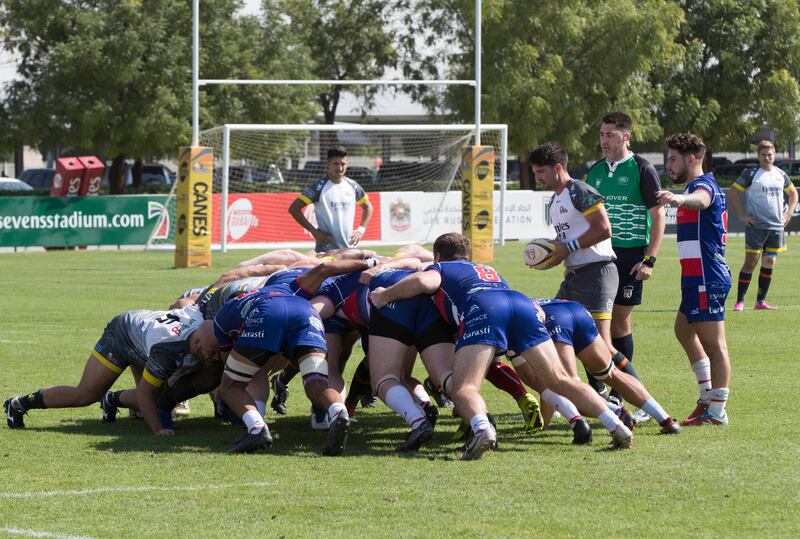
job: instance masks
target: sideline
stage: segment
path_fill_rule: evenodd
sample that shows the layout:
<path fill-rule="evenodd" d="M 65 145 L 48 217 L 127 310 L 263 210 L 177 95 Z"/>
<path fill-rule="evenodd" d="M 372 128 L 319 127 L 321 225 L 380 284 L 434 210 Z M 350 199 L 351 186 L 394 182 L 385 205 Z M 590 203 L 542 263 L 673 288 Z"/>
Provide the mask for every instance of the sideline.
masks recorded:
<path fill-rule="evenodd" d="M 101 493 L 115 493 L 148 492 L 156 491 L 159 492 L 192 491 L 212 490 L 247 487 L 265 487 L 274 486 L 270 483 L 264 482 L 252 482 L 248 483 L 226 484 L 187 486 L 150 486 L 128 487 L 103 487 L 87 489 L 73 490 L 42 491 L 36 492 L 0 492 L 0 499 L 16 499 L 39 498 L 63 496 L 89 495 Z"/>
<path fill-rule="evenodd" d="M 31 537 L 43 537 L 61 539 L 91 539 L 90 537 L 84 536 L 80 536 L 68 535 L 44 531 L 23 529 L 12 527 L 0 527 L 0 532 Z"/>

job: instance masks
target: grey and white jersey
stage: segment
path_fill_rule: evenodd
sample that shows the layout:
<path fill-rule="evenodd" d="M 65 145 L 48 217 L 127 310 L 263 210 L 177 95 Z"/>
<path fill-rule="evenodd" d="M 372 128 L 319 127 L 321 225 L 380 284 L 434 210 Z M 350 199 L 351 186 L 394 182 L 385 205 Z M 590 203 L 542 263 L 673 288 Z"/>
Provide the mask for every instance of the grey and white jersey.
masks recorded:
<path fill-rule="evenodd" d="M 211 320 L 227 301 L 243 293 L 262 288 L 269 277 L 251 277 L 228 282 L 215 289 L 209 289 L 207 293 L 197 301 L 198 307 L 206 320 Z"/>
<path fill-rule="evenodd" d="M 754 167 L 744 171 L 732 186 L 741 192 L 746 192 L 746 206 L 745 210 L 748 215 L 756 219 L 756 223 L 748 226 L 755 229 L 783 230 L 783 221 L 784 191 L 791 188 L 792 184 L 790 179 L 786 172 L 778 168 L 774 167 L 768 171 L 760 167 Z"/>

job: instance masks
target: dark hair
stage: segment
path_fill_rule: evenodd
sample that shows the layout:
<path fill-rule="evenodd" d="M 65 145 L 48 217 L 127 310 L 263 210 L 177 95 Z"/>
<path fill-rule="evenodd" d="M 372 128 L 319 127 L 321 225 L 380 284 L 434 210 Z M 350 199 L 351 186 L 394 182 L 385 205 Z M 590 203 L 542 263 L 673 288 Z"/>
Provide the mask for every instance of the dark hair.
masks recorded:
<path fill-rule="evenodd" d="M 469 239 L 461 234 L 457 233 L 446 233 L 438 237 L 435 241 L 433 247 L 434 256 L 438 256 L 439 260 L 443 261 L 462 260 L 470 260 L 471 256 L 471 244 Z"/>
<path fill-rule="evenodd" d="M 690 155 L 694 155 L 697 159 L 702 161 L 706 152 L 706 146 L 701 138 L 691 133 L 677 133 L 668 137 L 665 142 L 668 149 L 672 149 L 678 151 L 682 156 Z"/>
<path fill-rule="evenodd" d="M 328 149 L 327 154 L 327 159 L 330 159 L 338 157 L 345 157 L 348 155 L 347 151 L 344 147 L 340 145 L 336 145 Z"/>
<path fill-rule="evenodd" d="M 529 168 L 533 165 L 554 167 L 556 164 L 560 164 L 566 169 L 568 161 L 568 154 L 556 142 L 548 142 L 538 146 L 529 152 L 527 160 Z"/>
<path fill-rule="evenodd" d="M 632 130 L 632 119 L 626 114 L 622 112 L 609 112 L 602 117 L 601 122 L 603 124 L 613 124 L 618 129 L 629 132 Z"/>

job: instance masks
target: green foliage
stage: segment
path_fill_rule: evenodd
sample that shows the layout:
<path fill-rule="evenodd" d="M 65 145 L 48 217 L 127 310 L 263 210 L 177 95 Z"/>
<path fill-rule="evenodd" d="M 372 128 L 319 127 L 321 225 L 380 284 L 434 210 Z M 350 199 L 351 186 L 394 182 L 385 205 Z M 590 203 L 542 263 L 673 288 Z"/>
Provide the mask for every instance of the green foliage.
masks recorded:
<path fill-rule="evenodd" d="M 610 110 L 626 110 L 636 121 L 636 137 L 646 139 L 658 137 L 660 132 L 654 110 L 660 99 L 660 90 L 648 83 L 647 76 L 671 45 L 681 13 L 676 5 L 659 1 L 616 0 L 605 2 L 580 1 L 539 3 L 534 8 L 527 0 L 496 0 L 483 3 L 482 112 L 483 120 L 509 124 L 510 149 L 518 155 L 534 144 L 557 139 L 576 158 L 595 156 L 599 115 Z M 413 56 L 406 65 L 408 75 L 433 75 L 464 79 L 474 77 L 474 40 L 470 33 L 474 25 L 474 2 L 467 0 L 449 2 L 430 0 L 423 3 L 428 11 L 409 16 L 411 32 L 404 43 L 414 43 L 418 27 L 427 30 L 425 45 L 436 46 L 436 36 L 443 34 L 446 42 L 425 57 Z M 473 89 L 468 87 L 454 87 L 443 93 L 429 92 L 419 97 L 433 109 L 452 110 L 456 120 L 471 121 L 474 113 Z M 415 70 L 413 61 L 423 66 Z M 424 22 L 411 25 L 415 18 Z"/>
<path fill-rule="evenodd" d="M 135 157 L 175 155 L 177 146 L 191 142 L 191 2 L 148 0 L 89 0 L 71 3 L 54 0 L 4 0 L 0 5 L 0 24 L 6 31 L 4 47 L 19 56 L 19 80 L 9 85 L 5 111 L 8 116 L 12 143 L 54 148 L 69 146 L 104 155 L 131 155 Z M 209 0 L 202 3 L 201 44 L 201 76 L 207 78 L 265 78 L 274 74 L 295 73 L 304 63 L 301 57 L 271 40 L 256 38 L 265 34 L 255 18 L 237 16 L 241 0 Z M 250 91 L 227 87 L 206 92 L 203 98 L 203 125 L 209 126 L 224 122 L 300 121 L 311 117 L 308 90 L 273 88 Z"/>
<path fill-rule="evenodd" d="M 264 0 L 262 6 L 266 21 L 288 24 L 285 30 L 288 45 L 306 50 L 310 74 L 309 78 L 324 80 L 342 80 L 377 79 L 382 78 L 387 68 L 395 67 L 397 60 L 397 53 L 394 47 L 389 23 L 392 16 L 392 4 L 381 0 Z M 333 124 L 343 85 L 335 85 L 328 88 L 317 89 L 317 100 L 324 114 L 326 123 Z M 378 89 L 372 86 L 355 88 L 354 92 L 362 97 L 368 106 Z"/>
<path fill-rule="evenodd" d="M 661 122 L 666 132 L 691 131 L 701 134 L 710 148 L 747 149 L 754 135 L 762 125 L 769 124 L 777 133 L 779 142 L 783 144 L 796 140 L 800 134 L 797 121 L 800 116 L 800 93 L 797 80 L 800 75 L 800 40 L 796 30 L 800 22 L 797 2 L 790 0 L 771 1 L 687 0 L 680 3 L 686 16 L 677 40 L 682 50 L 680 61 L 653 76 L 654 80 L 663 87 L 665 98 L 661 113 Z"/>
<path fill-rule="evenodd" d="M 591 447 L 571 447 L 569 430 L 561 419 L 533 438 L 524 435 L 515 402 L 486 382 L 481 390 L 498 422 L 500 448 L 477 462 L 457 462 L 457 445 L 449 440 L 457 420 L 442 412 L 433 442 L 417 455 L 402 458 L 393 452 L 408 430 L 402 420 L 381 403 L 374 409 L 358 409 L 345 458 L 324 458 L 318 454 L 324 434 L 309 429 L 308 405 L 298 376 L 290 386 L 287 416 L 268 415 L 275 445 L 260 454 L 232 456 L 224 453 L 241 430 L 216 421 L 208 397 L 193 398 L 191 417 L 179 420 L 175 438 L 157 438 L 123 412 L 115 424 L 101 424 L 99 406 L 59 410 L 35 410 L 25 417 L 27 430 L 0 429 L 0 461 L 2 468 L 0 534 L 99 537 L 355 537 L 533 537 L 794 537 L 800 524 L 797 493 L 800 426 L 794 420 L 797 396 L 795 347 L 779 344 L 797 325 L 800 270 L 795 236 L 780 258 L 769 298 L 781 311 L 751 311 L 755 290 L 751 289 L 745 312 L 725 315 L 732 366 L 730 426 L 687 429 L 677 437 L 661 437 L 652 421 L 636 429 L 633 449 L 621 453 L 603 450 L 609 436 L 598 422 L 592 421 L 595 439 Z M 208 282 L 254 252 L 215 253 L 213 269 L 172 269 L 174 254 L 121 251 L 3 254 L 0 276 L 4 305 L 0 315 L 0 400 L 48 385 L 77 383 L 89 352 L 109 319 L 123 310 L 141 308 L 162 309 L 182 291 Z M 671 329 L 680 295 L 676 241 L 665 239 L 653 277 L 645 285 L 644 303 L 633 314 L 637 369 L 653 395 L 669 411 L 682 419 L 694 406 L 696 383 Z M 496 250 L 495 266 L 512 286 L 536 297 L 554 294 L 562 275 L 558 269 L 543 272 L 527 269 L 521 262 L 522 243 L 512 242 Z M 729 238 L 728 260 L 735 273 L 744 259 L 743 237 Z M 349 381 L 361 354 L 356 350 L 344 377 Z M 118 390 L 132 385 L 127 372 L 116 382 Z M 425 376 L 418 363 L 414 375 Z"/>

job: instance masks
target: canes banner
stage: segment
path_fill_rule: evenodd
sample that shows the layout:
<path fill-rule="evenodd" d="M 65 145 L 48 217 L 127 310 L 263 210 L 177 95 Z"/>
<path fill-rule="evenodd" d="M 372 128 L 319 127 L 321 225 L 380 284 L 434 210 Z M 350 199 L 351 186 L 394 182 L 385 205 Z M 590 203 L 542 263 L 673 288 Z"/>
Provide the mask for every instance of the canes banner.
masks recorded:
<path fill-rule="evenodd" d="M 472 261 L 477 262 L 490 263 L 493 259 L 493 198 L 494 176 L 494 149 L 490 146 L 468 146 L 463 149 L 461 167 L 462 179 L 462 233 L 471 240 L 472 248 Z"/>
<path fill-rule="evenodd" d="M 175 267 L 206 267 L 211 265 L 211 224 L 213 153 L 211 148 L 203 147 L 182 147 L 180 151 L 176 205 L 176 230 Z"/>

